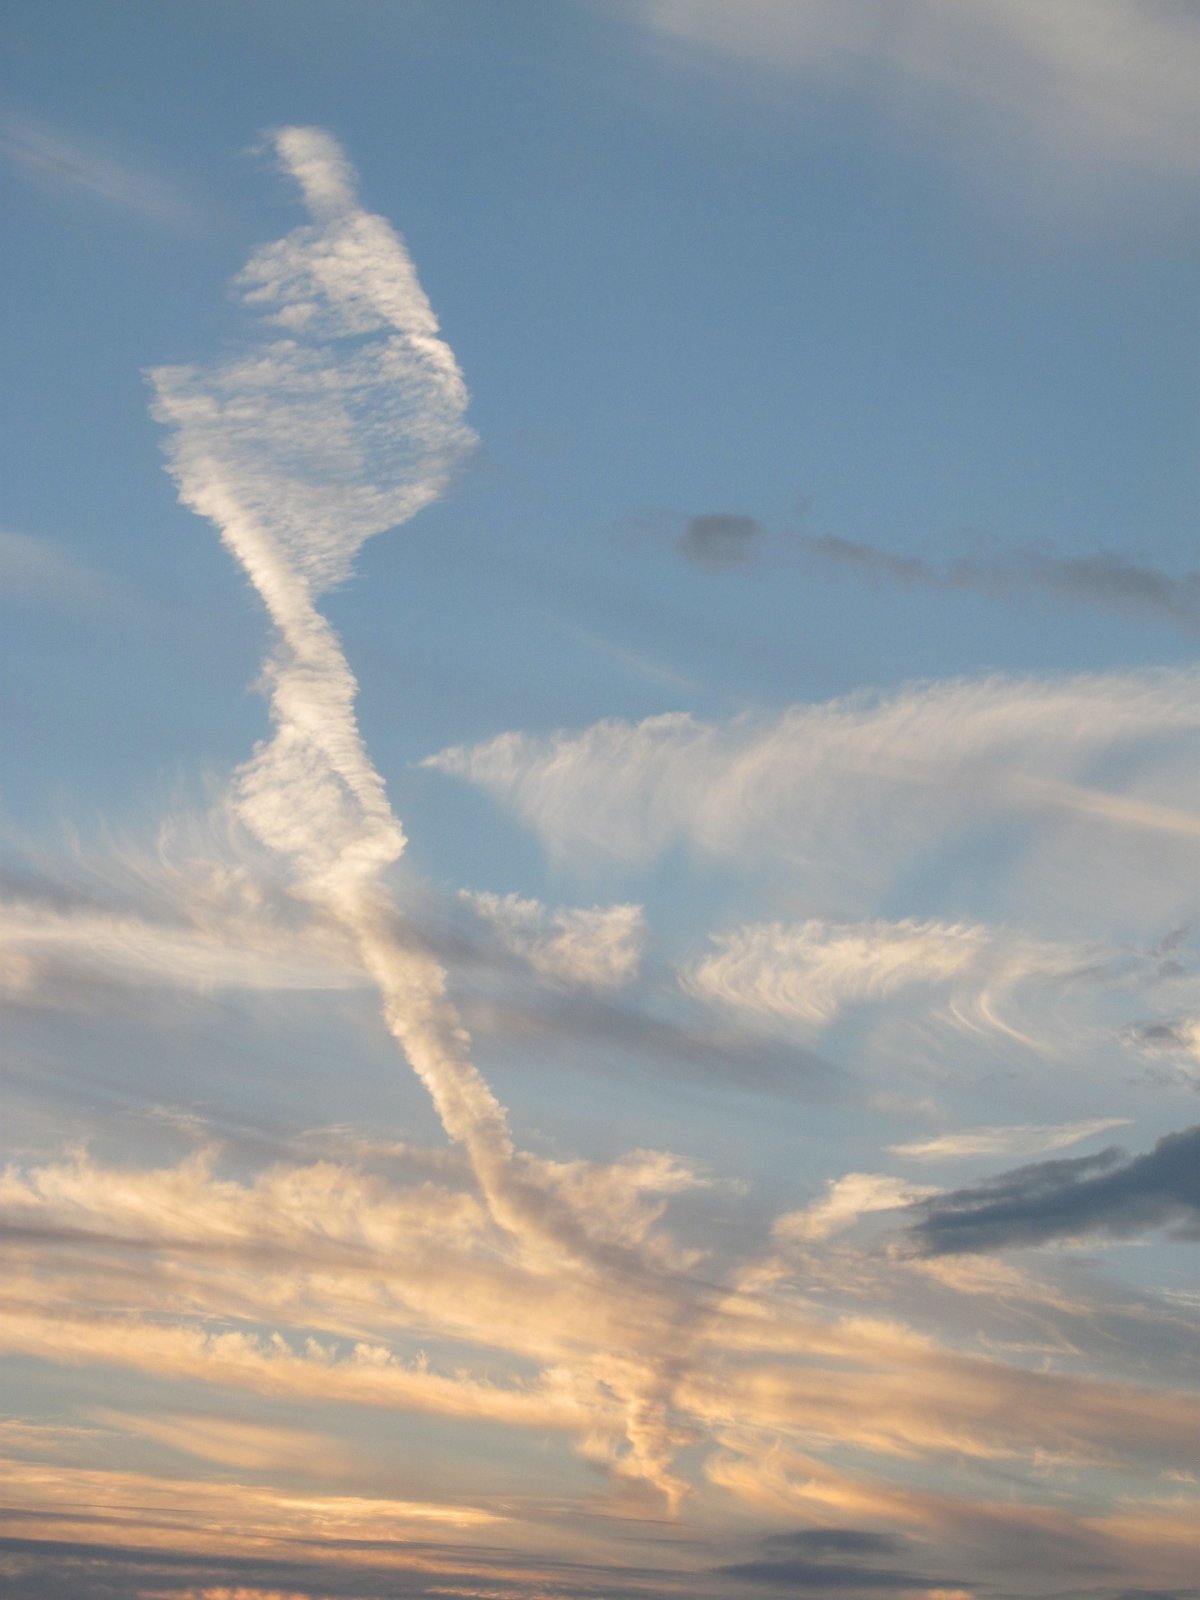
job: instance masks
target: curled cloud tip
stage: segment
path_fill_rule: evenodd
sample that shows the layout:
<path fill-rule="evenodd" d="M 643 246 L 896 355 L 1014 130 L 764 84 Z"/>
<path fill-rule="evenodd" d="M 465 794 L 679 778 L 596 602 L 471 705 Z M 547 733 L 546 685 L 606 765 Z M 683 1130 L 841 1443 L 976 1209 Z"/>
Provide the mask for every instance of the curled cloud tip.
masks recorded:
<path fill-rule="evenodd" d="M 356 175 L 337 142 L 321 128 L 307 126 L 286 126 L 272 131 L 269 136 L 285 168 L 300 184 L 306 204 L 314 214 L 325 217 L 344 212 L 356 203 Z"/>
<path fill-rule="evenodd" d="M 245 306 L 287 337 L 260 341 L 243 354 L 208 367 L 172 367 L 153 370 L 157 418 L 175 430 L 167 455 L 184 503 L 215 521 L 274 611 L 296 608 L 298 580 L 314 594 L 343 579 L 364 540 L 408 520 L 442 492 L 454 467 L 475 441 L 463 418 L 468 396 L 458 365 L 444 340 L 402 241 L 385 219 L 365 212 L 355 199 L 352 172 L 335 143 L 316 129 L 284 129 L 273 137 L 282 160 L 300 183 L 314 220 L 256 251 L 236 281 Z"/>

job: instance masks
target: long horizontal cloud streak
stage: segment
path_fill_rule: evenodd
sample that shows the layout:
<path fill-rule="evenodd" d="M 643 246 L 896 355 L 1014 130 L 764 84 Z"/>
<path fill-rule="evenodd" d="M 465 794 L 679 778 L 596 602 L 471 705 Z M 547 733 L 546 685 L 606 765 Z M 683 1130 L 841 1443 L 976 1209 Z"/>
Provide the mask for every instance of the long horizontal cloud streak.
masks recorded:
<path fill-rule="evenodd" d="M 319 130 L 291 128 L 274 136 L 279 157 L 303 190 L 313 222 L 256 253 L 238 280 L 245 303 L 283 334 L 215 367 L 161 368 L 154 373 L 157 417 L 173 429 L 167 455 L 184 503 L 216 524 L 266 605 L 280 638 L 264 672 L 275 732 L 237 774 L 234 802 L 239 819 L 257 839 L 292 862 L 298 892 L 346 926 L 382 995 L 386 1023 L 429 1092 L 448 1135 L 466 1148 L 492 1215 L 536 1256 L 567 1257 L 600 1272 L 638 1265 L 625 1247 L 595 1239 L 565 1191 L 515 1150 L 504 1111 L 470 1059 L 468 1037 L 446 993 L 446 973 L 415 937 L 401 937 L 379 876 L 405 849 L 405 837 L 362 741 L 353 710 L 357 685 L 334 631 L 315 605 L 319 593 L 346 576 L 363 541 L 406 520 L 439 495 L 473 437 L 463 422 L 466 388 L 400 240 L 384 220 L 364 213 L 355 197 L 352 174 L 336 145 Z M 662 1471 L 667 1449 L 629 1429 L 634 1469 L 670 1488 Z"/>
<path fill-rule="evenodd" d="M 940 566 L 920 557 L 901 555 L 864 543 L 828 536 L 801 540 L 805 552 L 826 564 L 854 570 L 871 579 L 947 591 L 974 591 L 999 599 L 1022 598 L 1038 592 L 1066 602 L 1169 623 L 1193 634 L 1200 632 L 1200 572 L 1172 574 L 1132 562 L 1115 553 L 1099 552 L 1066 558 L 1035 549 L 1021 549 L 999 558 L 956 557 Z"/>

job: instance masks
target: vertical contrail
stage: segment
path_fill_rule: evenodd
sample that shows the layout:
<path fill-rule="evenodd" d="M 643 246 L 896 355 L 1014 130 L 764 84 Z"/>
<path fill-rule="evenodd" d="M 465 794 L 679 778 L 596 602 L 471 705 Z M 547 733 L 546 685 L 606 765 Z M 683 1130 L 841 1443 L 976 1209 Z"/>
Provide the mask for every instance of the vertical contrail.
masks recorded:
<path fill-rule="evenodd" d="M 174 430 L 166 449 L 182 502 L 215 523 L 265 604 L 279 636 L 264 672 L 274 731 L 236 775 L 235 804 L 240 821 L 263 843 L 292 862 L 299 891 L 334 914 L 355 935 L 365 964 L 383 991 L 386 1021 L 428 1089 L 449 1136 L 465 1145 L 496 1219 L 523 1237 L 551 1223 L 514 1167 L 505 1113 L 468 1057 L 466 1035 L 446 994 L 442 968 L 410 940 L 398 941 L 378 875 L 401 854 L 407 841 L 363 744 L 353 708 L 358 686 L 333 629 L 317 608 L 317 596 L 345 576 L 365 539 L 406 521 L 441 493 L 454 466 L 475 441 L 464 420 L 467 390 L 400 239 L 385 220 L 364 211 L 356 199 L 352 172 L 334 141 L 320 130 L 291 128 L 274 135 L 280 159 L 302 187 L 312 221 L 255 254 L 237 280 L 245 304 L 262 316 L 276 334 L 247 353 L 213 365 L 156 369 L 155 415 Z"/>
<path fill-rule="evenodd" d="M 182 502 L 214 523 L 261 597 L 278 632 L 264 675 L 274 732 L 237 771 L 233 805 L 249 832 L 292 864 L 297 890 L 349 929 L 382 995 L 386 1023 L 429 1092 L 448 1136 L 465 1147 L 492 1216 L 533 1256 L 570 1257 L 600 1278 L 637 1266 L 630 1254 L 595 1237 L 578 1208 L 540 1179 L 535 1165 L 514 1150 L 505 1112 L 470 1059 L 468 1037 L 449 998 L 444 970 L 415 940 L 401 936 L 380 875 L 404 851 L 406 839 L 360 736 L 354 709 L 357 684 L 333 629 L 316 606 L 319 594 L 346 576 L 364 540 L 406 521 L 441 493 L 455 465 L 475 441 L 464 421 L 467 391 L 400 238 L 386 221 L 361 209 L 351 171 L 336 143 L 319 129 L 288 128 L 273 136 L 279 158 L 303 189 L 312 221 L 255 253 L 236 282 L 244 302 L 272 332 L 243 354 L 209 365 L 155 369 L 154 415 L 172 430 L 166 449 Z M 628 1383 L 630 1466 L 672 1494 L 680 1487 L 667 1471 L 671 1455 L 657 1377 L 643 1367 Z M 667 1310 L 660 1292 L 643 1283 L 647 1313 Z"/>

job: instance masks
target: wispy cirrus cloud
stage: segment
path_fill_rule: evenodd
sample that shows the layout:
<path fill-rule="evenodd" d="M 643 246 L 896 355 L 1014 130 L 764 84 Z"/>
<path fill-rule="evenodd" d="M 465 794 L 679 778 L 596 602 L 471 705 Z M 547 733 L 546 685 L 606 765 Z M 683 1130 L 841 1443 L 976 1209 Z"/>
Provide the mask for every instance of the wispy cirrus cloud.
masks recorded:
<path fill-rule="evenodd" d="M 1061 0 L 1049 7 L 1032 0 L 980 0 L 967 8 L 946 0 L 895 0 L 885 8 L 859 0 L 747 0 L 733 8 L 718 0 L 640 0 L 636 8 L 648 26 L 677 41 L 778 72 L 864 88 L 903 124 L 933 113 L 941 132 L 949 118 L 959 142 L 1014 143 L 1014 133 L 1040 162 L 1109 164 L 1187 175 L 1200 163 L 1200 124 L 1193 84 L 1200 69 L 1200 24 L 1192 11 L 1163 0 L 1111 0 L 1099 10 L 1087 0 Z"/>
<path fill-rule="evenodd" d="M 753 924 L 713 938 L 718 949 L 679 973 L 682 986 L 696 997 L 755 1013 L 818 1024 L 832 1021 L 847 1006 L 868 1001 L 878 1002 L 912 987 L 938 989 L 982 972 L 998 941 L 992 931 L 982 927 L 916 921 L 848 923 L 811 919 L 795 924 Z"/>
<path fill-rule="evenodd" d="M 191 220 L 195 207 L 175 186 L 154 175 L 128 165 L 101 151 L 98 146 L 26 118 L 11 116 L 0 122 L 0 155 L 25 176 L 44 187 L 58 193 L 80 195 L 132 212 L 154 222 L 178 224 Z"/>
<path fill-rule="evenodd" d="M 890 1153 L 922 1161 L 962 1159 L 996 1155 L 1005 1156 L 1035 1155 L 1063 1148 L 1129 1124 L 1128 1118 L 1098 1118 L 1063 1124 L 1038 1126 L 1027 1125 L 965 1129 L 917 1141 L 888 1146 Z"/>
<path fill-rule="evenodd" d="M 1125 895 L 1136 915 L 1178 916 L 1186 902 L 1176 890 L 1193 881 L 1200 816 L 1189 804 L 1200 754 L 1195 673 L 1185 671 L 1034 679 L 992 678 L 917 684 L 886 695 L 863 695 L 716 722 L 674 712 L 633 723 L 611 720 L 545 737 L 511 731 L 474 746 L 452 747 L 426 759 L 425 767 L 471 783 L 513 812 L 559 862 L 644 864 L 680 842 L 702 857 L 746 864 L 764 862 L 805 892 L 813 909 L 868 903 L 900 872 L 1000 825 L 1013 829 L 1029 851 L 1043 851 L 1039 883 L 1054 869 L 1078 889 L 1082 870 L 1102 873 L 1115 904 L 1123 870 L 1152 838 L 1172 848 L 1175 865 L 1152 886 L 1131 866 Z M 1100 763 L 1119 776 L 1103 787 L 1093 777 Z"/>
<path fill-rule="evenodd" d="M 113 591 L 106 580 L 70 555 L 56 542 L 0 528 L 0 597 L 11 596 L 20 599 L 44 599 L 74 605 L 96 605 L 112 598 Z"/>

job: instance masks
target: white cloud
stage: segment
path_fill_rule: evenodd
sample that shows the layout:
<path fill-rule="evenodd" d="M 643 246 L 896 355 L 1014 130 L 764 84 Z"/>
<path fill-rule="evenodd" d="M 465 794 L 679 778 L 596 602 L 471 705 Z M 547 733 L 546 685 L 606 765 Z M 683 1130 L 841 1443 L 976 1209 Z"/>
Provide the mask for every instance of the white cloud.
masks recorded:
<path fill-rule="evenodd" d="M 716 950 L 678 971 L 681 988 L 699 1000 L 773 1023 L 815 1029 L 833 1022 L 852 1007 L 892 1005 L 893 1012 L 915 1007 L 958 1031 L 980 1035 L 988 1030 L 1032 1048 L 1047 1048 L 1068 1029 L 1061 1012 L 1064 992 L 1073 987 L 1088 990 L 1153 983 L 1158 964 L 1156 951 L 1139 954 L 1124 947 L 1062 943 L 1033 939 L 1003 927 L 906 919 L 849 922 L 815 918 L 794 924 L 749 924 L 712 937 Z M 1018 1004 L 1027 1016 L 1014 1021 Z M 922 1030 L 923 1048 L 928 1049 L 929 1035 Z"/>
<path fill-rule="evenodd" d="M 964 1130 L 910 1143 L 889 1146 L 889 1151 L 894 1154 L 920 1160 L 956 1159 L 979 1156 L 1023 1157 L 1036 1155 L 1064 1148 L 1081 1141 L 1129 1124 L 1128 1118 L 1101 1118 L 1056 1125 L 1027 1125 L 984 1127 Z"/>
<path fill-rule="evenodd" d="M 677 40 L 782 71 L 864 86 L 889 109 L 910 121 L 931 109 L 951 117 L 957 143 L 998 133 L 1024 135 L 1041 162 L 1116 162 L 1193 173 L 1200 164 L 1200 103 L 1194 89 L 1200 74 L 1200 19 L 1193 8 L 1162 0 L 973 0 L 887 0 L 737 0 L 643 0 L 639 8 L 648 25 Z"/>
<path fill-rule="evenodd" d="M 763 1014 L 799 1020 L 815 1025 L 832 1020 L 847 1005 L 863 1001 L 880 1001 L 905 988 L 942 986 L 979 968 L 981 957 L 994 940 L 983 927 L 911 921 L 840 924 L 814 919 L 788 926 L 777 923 L 747 926 L 715 939 L 719 950 L 680 973 L 681 985 L 696 997 Z"/>
<path fill-rule="evenodd" d="M 525 960 L 540 974 L 572 986 L 604 990 L 617 989 L 636 977 L 645 937 L 643 908 L 633 904 L 549 909 L 536 899 L 463 890 L 461 896 L 491 929 L 504 947 Z"/>
<path fill-rule="evenodd" d="M 1200 887 L 1195 848 L 1200 818 L 1192 803 L 1200 760 L 1200 677 L 1192 671 L 1039 679 L 994 678 L 918 684 L 881 697 L 863 695 L 714 723 L 676 712 L 633 723 L 612 720 L 543 738 L 514 731 L 474 746 L 450 748 L 427 759 L 427 766 L 473 783 L 512 811 L 537 834 L 554 858 L 568 862 L 607 856 L 643 864 L 680 841 L 709 857 L 769 862 L 805 892 L 812 907 L 865 905 L 900 872 L 1000 823 L 1048 850 L 1032 888 L 1039 893 L 1060 870 L 1074 886 L 1103 883 L 1107 893 L 1125 872 L 1129 894 L 1143 911 Z M 1148 882 L 1142 855 L 1147 841 L 1171 852 L 1171 868 Z M 1112 775 L 1101 788 L 1092 778 L 1102 759 Z"/>
<path fill-rule="evenodd" d="M 937 1192 L 932 1188 L 914 1185 L 905 1180 L 881 1174 L 852 1173 L 828 1182 L 825 1197 L 806 1209 L 785 1214 L 777 1219 L 772 1232 L 781 1244 L 824 1240 L 853 1226 L 863 1215 L 897 1209 Z"/>

